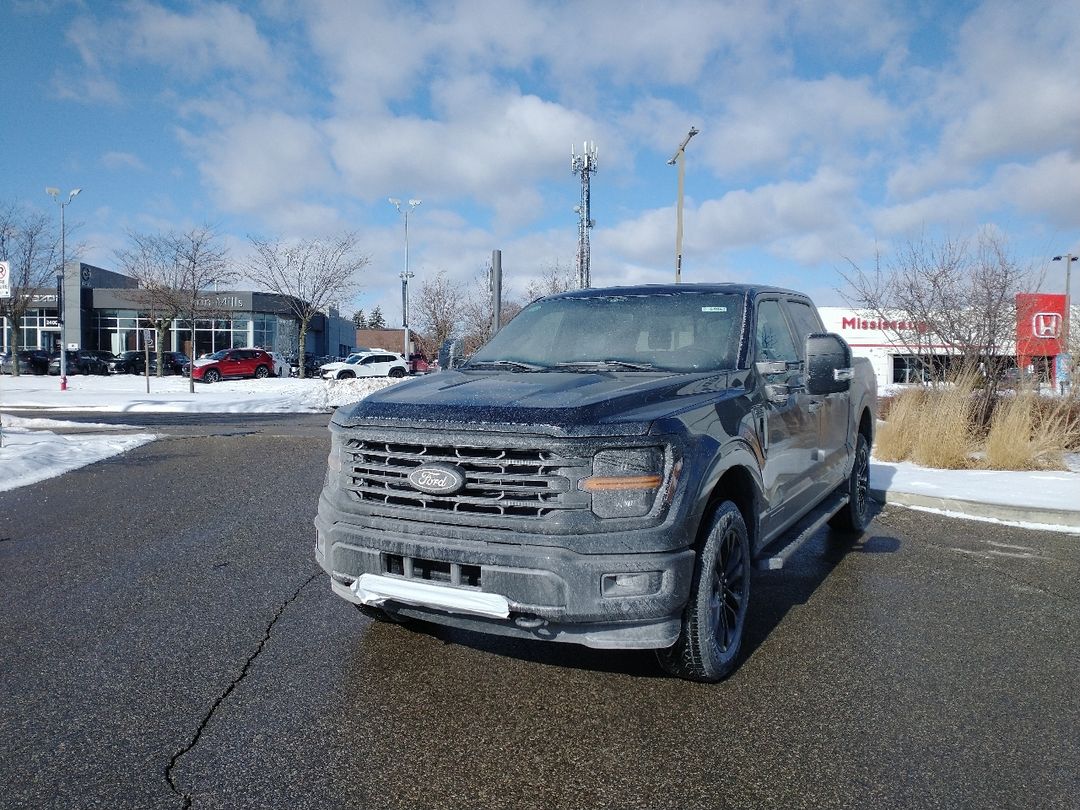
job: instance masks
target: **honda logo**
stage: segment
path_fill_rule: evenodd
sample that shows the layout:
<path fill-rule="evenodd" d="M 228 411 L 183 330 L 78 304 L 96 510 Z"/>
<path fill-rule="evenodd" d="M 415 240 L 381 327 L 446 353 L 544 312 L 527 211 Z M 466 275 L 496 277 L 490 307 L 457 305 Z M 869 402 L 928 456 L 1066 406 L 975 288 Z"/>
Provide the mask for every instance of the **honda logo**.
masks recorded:
<path fill-rule="evenodd" d="M 1061 325 L 1062 317 L 1059 313 L 1049 312 L 1041 312 L 1034 315 L 1032 321 L 1032 333 L 1033 337 L 1041 339 L 1057 339 L 1061 333 Z"/>

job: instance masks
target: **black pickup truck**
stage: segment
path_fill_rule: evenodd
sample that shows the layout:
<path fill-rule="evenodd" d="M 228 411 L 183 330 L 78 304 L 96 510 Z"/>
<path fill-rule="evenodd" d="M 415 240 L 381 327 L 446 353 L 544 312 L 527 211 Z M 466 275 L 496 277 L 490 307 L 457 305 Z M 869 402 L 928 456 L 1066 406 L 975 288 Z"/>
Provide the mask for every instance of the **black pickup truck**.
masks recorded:
<path fill-rule="evenodd" d="M 868 360 L 854 360 L 842 337 L 824 332 L 818 313 L 806 295 L 775 288 L 733 284 L 679 285 L 581 289 L 532 302 L 462 366 L 393 386 L 337 411 L 330 422 L 332 444 L 317 516 L 316 557 L 338 594 L 378 619 L 420 620 L 491 633 L 611 648 L 653 648 L 667 672 L 699 681 L 719 681 L 736 666 L 749 603 L 752 566 L 779 569 L 798 545 L 827 521 L 837 530 L 862 531 L 868 520 L 869 455 L 875 419 L 876 385 Z"/>

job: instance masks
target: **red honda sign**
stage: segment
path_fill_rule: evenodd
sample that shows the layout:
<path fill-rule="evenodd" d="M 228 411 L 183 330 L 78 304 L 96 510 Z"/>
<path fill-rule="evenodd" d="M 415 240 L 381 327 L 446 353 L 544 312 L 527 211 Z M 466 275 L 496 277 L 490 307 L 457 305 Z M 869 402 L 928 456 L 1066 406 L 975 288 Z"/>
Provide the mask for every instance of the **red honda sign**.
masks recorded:
<path fill-rule="evenodd" d="M 1017 316 L 1017 356 L 1039 356 L 1046 357 L 1055 356 L 1065 351 L 1062 344 L 1065 303 L 1065 296 L 1061 294 L 1018 294 L 1016 302 Z"/>

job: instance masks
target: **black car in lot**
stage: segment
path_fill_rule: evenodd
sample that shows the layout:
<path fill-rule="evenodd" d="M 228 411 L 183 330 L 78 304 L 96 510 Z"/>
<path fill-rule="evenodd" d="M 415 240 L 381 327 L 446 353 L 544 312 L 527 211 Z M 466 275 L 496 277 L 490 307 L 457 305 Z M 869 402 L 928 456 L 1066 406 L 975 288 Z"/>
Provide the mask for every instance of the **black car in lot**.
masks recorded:
<path fill-rule="evenodd" d="M 43 375 L 47 373 L 50 359 L 50 355 L 47 351 L 40 349 L 33 350 L 21 350 L 16 353 L 15 361 L 10 355 L 4 355 L 0 369 L 5 374 L 13 374 L 13 367 L 17 359 L 19 374 L 30 374 Z"/>
<path fill-rule="evenodd" d="M 88 350 L 67 350 L 65 360 L 67 373 L 88 375 L 93 374 L 105 375 L 109 373 L 109 362 L 101 356 L 100 352 Z M 48 366 L 48 375 L 60 375 L 60 356 L 58 352 L 50 360 Z M 112 357 L 107 352 L 103 354 Z"/>
<path fill-rule="evenodd" d="M 144 370 L 144 352 L 141 350 L 128 350 L 114 357 L 108 364 L 110 373 L 119 374 L 141 374 Z"/>
<path fill-rule="evenodd" d="M 143 374 L 145 370 L 145 354 L 143 350 L 129 350 L 112 359 L 109 363 L 109 372 L 116 374 Z M 168 351 L 163 353 L 163 375 L 183 374 L 183 368 L 190 361 L 183 352 Z M 158 353 L 151 351 L 149 355 L 149 372 L 152 376 L 157 374 Z"/>
<path fill-rule="evenodd" d="M 183 374 L 185 367 L 190 361 L 188 357 L 183 352 L 173 351 L 167 351 L 162 353 L 162 366 L 164 375 L 177 374 Z M 156 375 L 157 371 L 158 357 L 157 353 L 151 351 L 150 358 L 150 375 Z"/>

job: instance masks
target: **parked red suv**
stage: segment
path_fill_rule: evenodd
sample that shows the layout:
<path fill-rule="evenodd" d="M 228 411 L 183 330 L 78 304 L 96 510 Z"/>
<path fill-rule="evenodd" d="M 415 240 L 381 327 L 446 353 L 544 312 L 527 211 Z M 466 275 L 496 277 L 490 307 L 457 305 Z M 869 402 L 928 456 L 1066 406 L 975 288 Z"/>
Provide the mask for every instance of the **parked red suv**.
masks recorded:
<path fill-rule="evenodd" d="M 195 380 L 211 383 L 230 377 L 253 377 L 261 379 L 273 375 L 274 362 L 268 353 L 259 349 L 246 348 L 242 349 L 225 349 L 196 360 L 192 364 L 192 375 Z"/>

